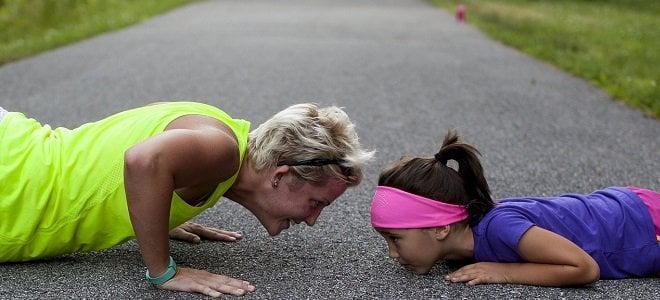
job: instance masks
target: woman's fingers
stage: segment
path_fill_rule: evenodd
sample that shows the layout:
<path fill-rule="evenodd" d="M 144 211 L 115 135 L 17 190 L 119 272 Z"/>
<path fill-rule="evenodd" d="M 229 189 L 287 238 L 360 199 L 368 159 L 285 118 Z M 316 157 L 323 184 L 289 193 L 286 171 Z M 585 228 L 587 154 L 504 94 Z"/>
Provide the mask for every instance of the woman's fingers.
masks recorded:
<path fill-rule="evenodd" d="M 179 227 L 173 229 L 169 232 L 169 236 L 170 238 L 184 241 L 192 243 L 199 243 L 201 242 L 201 238 L 197 235 L 189 232 Z"/>
<path fill-rule="evenodd" d="M 244 295 L 245 293 L 254 291 L 254 287 L 246 281 L 244 281 L 221 275 L 212 274 L 216 277 L 209 284 L 208 288 L 212 289 L 211 290 L 219 292 L 223 294 L 239 295 Z"/>
<path fill-rule="evenodd" d="M 199 243 L 203 239 L 222 241 L 229 241 L 227 242 L 235 241 L 242 238 L 241 234 L 237 232 L 223 230 L 216 228 L 208 227 L 192 222 L 187 222 L 171 230 L 169 234 L 171 238 L 177 239 L 193 243 Z"/>
<path fill-rule="evenodd" d="M 205 239 L 213 240 L 226 241 L 234 241 L 243 238 L 241 234 L 237 232 L 222 230 L 217 228 L 207 227 L 199 225 L 200 227 L 195 227 L 195 233 L 201 237 Z"/>

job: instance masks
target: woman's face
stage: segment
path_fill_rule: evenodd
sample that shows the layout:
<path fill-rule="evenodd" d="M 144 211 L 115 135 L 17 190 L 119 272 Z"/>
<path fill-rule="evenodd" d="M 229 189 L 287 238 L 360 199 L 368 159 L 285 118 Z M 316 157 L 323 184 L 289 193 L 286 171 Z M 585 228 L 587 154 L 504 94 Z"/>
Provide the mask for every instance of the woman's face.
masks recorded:
<path fill-rule="evenodd" d="M 324 185 L 318 186 L 297 179 L 290 173 L 285 174 L 287 175 L 282 176 L 277 185 L 266 199 L 264 207 L 264 213 L 257 217 L 271 236 L 277 235 L 289 227 L 292 222 L 297 224 L 303 222 L 309 226 L 313 226 L 324 208 L 330 205 L 342 194 L 346 191 L 347 187 L 346 183 L 337 179 L 328 180 Z"/>
<path fill-rule="evenodd" d="M 389 256 L 394 259 L 405 268 L 416 274 L 426 274 L 442 256 L 441 245 L 436 238 L 435 229 L 378 229 L 379 234 L 384 237 L 387 242 L 389 251 Z"/>

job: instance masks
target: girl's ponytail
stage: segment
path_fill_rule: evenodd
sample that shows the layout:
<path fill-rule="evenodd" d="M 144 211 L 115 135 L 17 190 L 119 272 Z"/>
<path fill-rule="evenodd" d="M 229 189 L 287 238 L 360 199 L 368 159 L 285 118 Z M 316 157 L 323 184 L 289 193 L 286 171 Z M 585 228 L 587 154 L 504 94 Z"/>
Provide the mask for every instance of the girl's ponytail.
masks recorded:
<path fill-rule="evenodd" d="M 478 158 L 479 152 L 475 147 L 461 141 L 454 130 L 449 130 L 438 153 L 431 157 L 421 157 L 405 158 L 381 172 L 379 179 L 379 185 L 392 187 L 442 202 L 453 204 L 465 205 L 468 211 L 470 224 L 474 225 L 478 222 L 495 206 L 490 194 L 490 190 L 484 176 L 482 167 Z M 457 171 L 446 164 L 453 159 L 458 165 Z"/>
<path fill-rule="evenodd" d="M 440 151 L 433 157 L 446 167 L 448 161 L 452 160 L 456 161 L 458 165 L 458 169 L 456 170 L 462 179 L 464 188 L 469 200 L 466 202 L 456 203 L 466 205 L 470 218 L 470 223 L 474 224 L 483 218 L 487 212 L 494 208 L 494 203 L 490 195 L 490 190 L 487 182 L 483 174 L 483 169 L 478 157 L 480 153 L 475 147 L 462 141 L 454 130 L 449 130 L 443 142 Z"/>

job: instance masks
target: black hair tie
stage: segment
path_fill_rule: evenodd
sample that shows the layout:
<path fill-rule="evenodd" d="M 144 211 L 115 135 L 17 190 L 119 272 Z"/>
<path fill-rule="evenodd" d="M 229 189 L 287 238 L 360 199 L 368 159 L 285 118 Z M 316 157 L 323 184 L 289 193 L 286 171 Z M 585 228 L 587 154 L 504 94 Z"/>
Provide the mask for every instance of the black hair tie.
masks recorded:
<path fill-rule="evenodd" d="M 286 160 L 278 163 L 277 166 L 287 165 L 290 166 L 323 166 L 332 164 L 340 166 L 347 161 L 339 158 L 330 158 L 332 159 L 324 158 L 315 158 L 313 159 L 296 161 L 290 160 Z"/>
<path fill-rule="evenodd" d="M 434 155 L 434 157 L 435 159 L 445 165 L 447 164 L 447 159 L 444 159 L 441 154 L 440 152 L 439 152 Z"/>

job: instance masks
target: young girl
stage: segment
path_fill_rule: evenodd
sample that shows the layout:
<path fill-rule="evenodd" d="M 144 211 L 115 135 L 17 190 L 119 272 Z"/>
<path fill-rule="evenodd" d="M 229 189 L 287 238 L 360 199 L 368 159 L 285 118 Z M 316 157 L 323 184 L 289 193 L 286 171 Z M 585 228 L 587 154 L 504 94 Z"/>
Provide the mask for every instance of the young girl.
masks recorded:
<path fill-rule="evenodd" d="M 445 277 L 451 282 L 466 282 L 471 285 L 493 283 L 510 283 L 547 286 L 563 286 L 588 284 L 599 280 L 632 277 L 658 276 L 660 272 L 660 192 L 633 187 L 610 187 L 587 195 L 567 194 L 556 197 L 526 197 L 503 199 L 496 204 L 491 198 L 476 148 L 461 141 L 454 131 L 449 131 L 438 153 L 431 157 L 405 158 L 382 172 L 371 206 L 371 220 L 373 227 L 388 241 L 389 255 L 404 267 L 417 274 L 426 274 L 437 261 L 473 261 Z M 446 164 L 452 160 L 458 164 L 456 170 Z"/>

